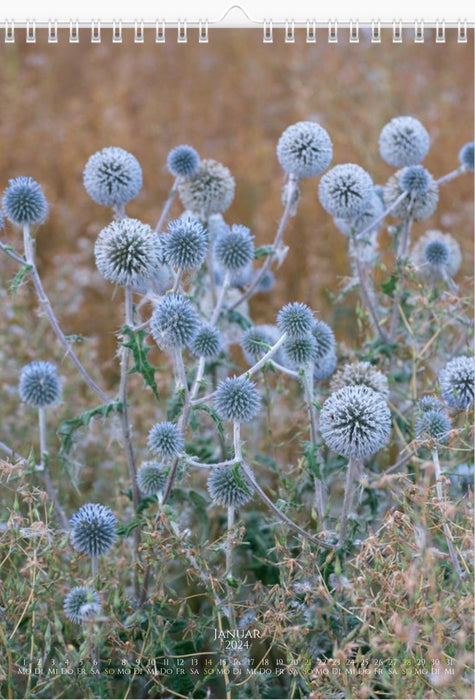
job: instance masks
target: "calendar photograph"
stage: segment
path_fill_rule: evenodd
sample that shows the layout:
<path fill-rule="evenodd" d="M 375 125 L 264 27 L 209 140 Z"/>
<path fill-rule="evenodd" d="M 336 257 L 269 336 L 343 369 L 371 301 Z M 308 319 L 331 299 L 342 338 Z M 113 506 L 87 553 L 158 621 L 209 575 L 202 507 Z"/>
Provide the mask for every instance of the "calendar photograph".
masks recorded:
<path fill-rule="evenodd" d="M 263 24 L 255 29 L 117 22 L 16 24 L 0 23 L 0 698 L 386 699 L 473 698 L 473 510 L 474 30 L 472 25 Z"/>

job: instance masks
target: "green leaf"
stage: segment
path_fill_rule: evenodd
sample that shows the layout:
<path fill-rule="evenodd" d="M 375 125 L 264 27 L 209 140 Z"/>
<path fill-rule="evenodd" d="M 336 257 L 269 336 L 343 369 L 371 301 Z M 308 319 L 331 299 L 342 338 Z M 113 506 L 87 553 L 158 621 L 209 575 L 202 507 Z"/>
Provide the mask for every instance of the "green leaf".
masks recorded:
<path fill-rule="evenodd" d="M 152 391 L 158 402 L 160 399 L 157 386 L 155 380 L 155 372 L 158 368 L 151 365 L 148 361 L 147 356 L 152 348 L 146 346 L 145 341 L 146 333 L 144 330 L 134 331 L 127 325 L 122 329 L 123 334 L 128 336 L 128 341 L 121 344 L 132 351 L 134 361 L 134 365 L 128 371 L 129 374 L 138 373 L 142 375 L 145 383 Z"/>
<path fill-rule="evenodd" d="M 221 420 L 214 409 L 204 404 L 198 404 L 192 408 L 195 411 L 203 411 L 207 413 L 211 418 L 215 424 L 217 429 L 218 433 L 222 440 L 224 440 L 224 430 L 223 425 Z"/>
<path fill-rule="evenodd" d="M 381 284 L 381 289 L 383 293 L 389 296 L 392 296 L 396 288 L 397 281 L 397 277 L 394 273 L 389 277 L 390 278 Z"/>
<path fill-rule="evenodd" d="M 59 454 L 62 458 L 69 453 L 73 445 L 73 441 L 74 433 L 81 428 L 87 428 L 94 417 L 99 416 L 106 419 L 112 412 L 120 413 L 122 410 L 122 403 L 118 401 L 114 401 L 109 403 L 100 405 L 88 411 L 86 411 L 74 418 L 63 421 L 60 425 L 57 432 L 61 445 Z"/>
<path fill-rule="evenodd" d="M 265 246 L 262 246 L 256 249 L 254 253 L 254 259 L 260 259 L 260 258 L 269 256 L 274 254 L 274 250 L 273 246 L 269 245 Z"/>
<path fill-rule="evenodd" d="M 141 518 L 136 517 L 127 523 L 123 523 L 118 526 L 116 531 L 119 536 L 125 536 L 125 537 L 129 536 L 131 532 L 135 529 L 143 526 L 145 521 Z"/>
<path fill-rule="evenodd" d="M 252 325 L 251 321 L 241 313 L 235 310 L 232 310 L 227 312 L 226 316 L 228 321 L 232 323 L 236 323 L 244 330 L 249 329 Z"/>
<path fill-rule="evenodd" d="M 15 296 L 25 276 L 29 273 L 32 268 L 32 266 L 28 264 L 22 266 L 11 281 L 10 284 L 10 293 Z"/>
<path fill-rule="evenodd" d="M 314 476 L 321 480 L 322 477 L 319 464 L 316 457 L 317 453 L 317 446 L 312 443 L 308 444 L 304 454 L 306 466 L 309 472 Z"/>

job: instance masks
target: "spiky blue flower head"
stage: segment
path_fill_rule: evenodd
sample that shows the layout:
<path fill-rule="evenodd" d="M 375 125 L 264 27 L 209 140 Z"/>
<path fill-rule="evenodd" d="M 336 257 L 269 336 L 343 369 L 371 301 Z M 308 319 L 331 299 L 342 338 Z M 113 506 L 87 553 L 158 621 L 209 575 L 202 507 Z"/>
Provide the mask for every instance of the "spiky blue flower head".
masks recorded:
<path fill-rule="evenodd" d="M 313 369 L 313 378 L 315 382 L 323 381 L 329 378 L 335 371 L 337 363 L 337 358 L 334 350 L 330 350 L 328 353 L 315 359 Z"/>
<path fill-rule="evenodd" d="M 433 267 L 446 267 L 450 258 L 450 250 L 448 244 L 442 240 L 434 240 L 429 242 L 428 242 L 424 249 L 424 256 L 427 264 Z"/>
<path fill-rule="evenodd" d="M 282 333 L 287 333 L 289 337 L 294 339 L 308 336 L 311 332 L 315 322 L 312 311 L 306 304 L 299 302 L 292 302 L 287 304 L 278 312 L 277 319 L 277 324 Z"/>
<path fill-rule="evenodd" d="M 181 348 L 190 345 L 200 325 L 200 320 L 198 314 L 190 300 L 181 294 L 168 294 L 160 299 L 156 306 L 152 316 L 150 325 L 151 333 L 158 345 L 166 349 Z"/>
<path fill-rule="evenodd" d="M 446 277 L 453 277 L 459 269 L 462 261 L 462 257 L 460 247 L 457 241 L 449 234 L 445 234 L 436 230 L 429 230 L 417 241 L 411 253 L 411 259 L 421 276 L 428 281 L 435 282 Z"/>
<path fill-rule="evenodd" d="M 335 339 L 334 334 L 330 326 L 321 320 L 316 320 L 313 325 L 311 332 L 316 341 L 316 359 L 324 356 L 331 352 L 335 352 Z"/>
<path fill-rule="evenodd" d="M 370 175 L 361 166 L 351 163 L 336 165 L 322 177 L 319 184 L 319 199 L 324 209 L 333 216 L 337 218 L 349 219 L 357 216 L 363 212 L 373 192 L 373 183 Z"/>
<path fill-rule="evenodd" d="M 252 365 L 267 353 L 270 348 L 273 344 L 270 333 L 263 326 L 253 326 L 246 330 L 243 334 L 241 342 L 244 356 L 248 364 Z"/>
<path fill-rule="evenodd" d="M 419 404 L 420 410 L 422 412 L 435 411 L 442 412 L 446 413 L 446 408 L 444 404 L 435 396 L 431 395 L 427 395 L 422 397 Z"/>
<path fill-rule="evenodd" d="M 407 170 L 406 168 L 397 172 L 387 181 L 384 192 L 384 200 L 386 208 L 393 207 L 390 213 L 393 217 L 404 219 L 410 217 L 416 221 L 420 221 L 426 219 L 434 213 L 437 207 L 439 196 L 439 188 L 436 182 L 426 170 L 429 180 L 426 189 L 418 193 L 414 190 L 410 192 L 401 186 L 401 178 Z M 405 192 L 407 196 L 395 206 L 396 200 Z"/>
<path fill-rule="evenodd" d="M 368 235 L 376 231 L 378 227 L 381 223 L 380 218 L 383 213 L 384 209 L 382 198 L 376 191 L 375 186 L 361 213 L 352 219 L 348 219 L 335 218 L 334 221 L 337 227 L 344 235 L 351 236 L 357 236 L 365 230 Z"/>
<path fill-rule="evenodd" d="M 229 377 L 219 383 L 215 396 L 215 408 L 220 418 L 239 423 L 251 421 L 258 413 L 260 406 L 260 398 L 254 383 L 245 377 Z"/>
<path fill-rule="evenodd" d="M 399 179 L 399 184 L 402 190 L 414 195 L 424 195 L 429 191 L 433 178 L 426 168 L 420 165 L 404 167 L 400 172 Z"/>
<path fill-rule="evenodd" d="M 384 161 L 395 167 L 399 167 L 415 165 L 419 164 L 424 158 L 429 151 L 430 143 L 430 138 L 428 132 L 418 119 L 408 116 L 400 116 L 394 118 L 383 127 L 379 139 L 379 146 L 380 154 Z"/>
<path fill-rule="evenodd" d="M 228 168 L 213 159 L 205 159 L 194 176 L 179 181 L 178 186 L 179 195 L 184 207 L 203 220 L 207 220 L 211 215 L 222 213 L 227 210 L 234 198 L 235 182 Z"/>
<path fill-rule="evenodd" d="M 389 396 L 389 389 L 387 377 L 368 362 L 358 362 L 345 364 L 336 374 L 332 380 L 330 386 L 331 391 L 335 392 L 344 387 L 348 386 L 359 385 L 366 386 L 378 393 L 386 400 Z"/>
<path fill-rule="evenodd" d="M 146 495 L 154 495 L 163 491 L 167 480 L 167 472 L 162 463 L 154 461 L 144 461 L 141 465 L 137 473 L 137 483 L 141 491 Z"/>
<path fill-rule="evenodd" d="M 94 250 L 97 269 L 105 279 L 115 284 L 123 286 L 133 286 L 142 284 L 158 273 L 161 265 L 161 255 L 156 236 L 149 225 L 143 223 L 138 220 L 126 217 L 112 222 L 102 230 L 96 240 Z"/>
<path fill-rule="evenodd" d="M 190 178 L 198 172 L 201 162 L 198 152 L 192 147 L 188 145 L 179 145 L 170 151 L 167 158 L 167 167 L 170 173 L 175 177 Z"/>
<path fill-rule="evenodd" d="M 463 166 L 465 170 L 474 172 L 474 141 L 467 143 L 460 149 L 458 156 L 460 162 Z"/>
<path fill-rule="evenodd" d="M 234 272 L 244 268 L 252 262 L 254 255 L 254 238 L 247 227 L 234 224 L 231 229 L 223 230 L 218 236 L 214 245 L 214 252 L 217 263 L 224 269 Z"/>
<path fill-rule="evenodd" d="M 57 367 L 51 363 L 44 361 L 34 361 L 23 367 L 21 372 L 19 386 L 19 392 L 21 400 L 30 406 L 39 408 L 56 403 L 60 399 L 61 393 L 61 386 L 60 381 L 57 375 Z"/>
<path fill-rule="evenodd" d="M 165 262 L 173 266 L 184 270 L 195 269 L 201 266 L 206 257 L 208 240 L 206 231 L 198 220 L 191 218 L 179 219 L 169 222 L 168 227 L 169 234 L 160 238 Z"/>
<path fill-rule="evenodd" d="M 315 122 L 307 121 L 301 121 L 287 127 L 282 134 L 278 142 L 276 151 L 278 160 L 282 168 L 289 174 L 299 178 L 316 176 L 328 167 L 333 155 L 333 146 L 330 137 L 325 129 Z"/>
<path fill-rule="evenodd" d="M 391 417 L 387 403 L 381 395 L 368 387 L 362 385 L 345 387 L 333 394 L 325 401 L 320 416 L 320 427 L 322 436 L 327 445 L 338 454 L 348 458 L 354 458 L 365 459 L 375 454 L 388 442 L 391 428 Z"/>
<path fill-rule="evenodd" d="M 31 177 L 20 176 L 14 179 L 9 179 L 9 185 L 3 193 L 2 206 L 5 217 L 12 223 L 19 226 L 41 224 L 46 218 L 48 211 L 48 203 L 40 185 Z"/>
<path fill-rule="evenodd" d="M 97 556 L 105 554 L 110 550 L 116 539 L 116 519 L 113 513 L 108 507 L 95 503 L 89 503 L 82 506 L 70 519 L 71 529 L 70 541 L 74 549 L 89 556 Z"/>
<path fill-rule="evenodd" d="M 155 424 L 149 432 L 147 444 L 148 448 L 152 453 L 157 454 L 163 457 L 173 457 L 183 451 L 185 444 L 184 436 L 180 429 L 173 423 L 169 421 L 166 421 Z"/>
<path fill-rule="evenodd" d="M 439 379 L 442 396 L 449 406 L 460 409 L 467 409 L 474 405 L 474 361 L 473 357 L 465 356 L 459 356 L 448 362 L 439 374 Z"/>
<path fill-rule="evenodd" d="M 197 357 L 203 357 L 209 360 L 216 358 L 222 350 L 222 337 L 220 331 L 215 327 L 208 324 L 203 324 L 199 329 L 193 339 L 190 348 L 192 353 Z"/>
<path fill-rule="evenodd" d="M 81 624 L 86 621 L 94 618 L 98 616 L 100 612 L 100 598 L 97 592 L 92 588 L 80 586 L 74 588 L 65 596 L 63 609 L 65 615 L 68 619 L 76 624 Z"/>
<path fill-rule="evenodd" d="M 226 507 L 234 507 L 238 508 L 244 505 L 252 499 L 254 489 L 247 479 L 240 465 L 236 465 L 232 466 L 222 467 L 212 469 L 209 476 L 207 484 L 208 491 L 214 503 Z"/>
<path fill-rule="evenodd" d="M 425 410 L 420 411 L 416 419 L 416 434 L 417 438 L 423 440 L 432 439 L 442 444 L 448 442 L 448 435 L 451 428 L 451 422 L 449 417 L 445 411 L 435 410 Z"/>
<path fill-rule="evenodd" d="M 314 362 L 317 356 L 317 343 L 313 335 L 310 334 L 306 336 L 298 338 L 288 338 L 283 345 L 283 350 L 285 361 L 285 365 L 297 368 L 310 363 Z"/>
<path fill-rule="evenodd" d="M 142 187 L 142 169 L 137 159 L 130 153 L 119 147 L 106 147 L 90 156 L 84 169 L 83 176 L 84 186 L 90 197 L 97 203 L 105 206 L 114 207 L 124 205 L 138 194 Z"/>

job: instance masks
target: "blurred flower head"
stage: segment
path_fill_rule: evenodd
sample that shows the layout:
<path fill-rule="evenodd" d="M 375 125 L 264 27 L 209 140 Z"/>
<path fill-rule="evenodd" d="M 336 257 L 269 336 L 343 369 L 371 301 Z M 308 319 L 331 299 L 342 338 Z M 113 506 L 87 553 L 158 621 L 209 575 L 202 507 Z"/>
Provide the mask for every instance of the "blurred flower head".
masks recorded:
<path fill-rule="evenodd" d="M 115 207 L 124 205 L 138 194 L 142 187 L 142 169 L 137 159 L 130 153 L 119 147 L 106 147 L 92 155 L 87 162 L 84 169 L 83 178 L 84 186 L 90 197 L 96 202 L 104 206 Z"/>
<path fill-rule="evenodd" d="M 54 404 L 59 401 L 61 394 L 61 387 L 57 372 L 56 366 L 51 363 L 43 361 L 34 361 L 23 367 L 20 377 L 19 390 L 20 397 L 23 402 L 33 407 L 43 407 Z"/>
<path fill-rule="evenodd" d="M 383 127 L 379 139 L 379 144 L 380 154 L 384 161 L 395 167 L 409 166 L 419 164 L 424 158 L 429 151 L 430 143 L 429 134 L 421 122 L 413 117 L 407 116 L 400 116 L 394 118 Z"/>

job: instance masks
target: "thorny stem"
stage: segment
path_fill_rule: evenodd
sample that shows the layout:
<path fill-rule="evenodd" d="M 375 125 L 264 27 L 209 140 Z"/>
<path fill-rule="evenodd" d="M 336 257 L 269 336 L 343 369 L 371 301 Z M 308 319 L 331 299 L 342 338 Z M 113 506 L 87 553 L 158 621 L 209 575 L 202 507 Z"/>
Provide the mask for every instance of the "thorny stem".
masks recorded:
<path fill-rule="evenodd" d="M 388 342 L 389 339 L 385 331 L 382 327 L 378 312 L 373 302 L 374 296 L 370 290 L 370 281 L 366 270 L 362 264 L 358 252 L 358 241 L 353 236 L 349 242 L 349 247 L 350 255 L 353 259 L 355 263 L 363 301 L 370 316 L 373 325 L 380 337 L 384 342 Z"/>
<path fill-rule="evenodd" d="M 281 242 L 288 222 L 295 207 L 294 197 L 298 189 L 298 179 L 291 175 L 289 179 L 289 188 L 288 188 L 286 205 L 277 230 L 272 246 L 272 252 L 267 257 L 263 265 L 257 272 L 246 291 L 230 306 L 229 310 L 233 310 L 249 299 L 252 295 L 262 278 L 271 267 L 275 254 L 278 249 Z"/>
<path fill-rule="evenodd" d="M 319 437 L 319 416 L 314 405 L 314 395 L 313 368 L 308 365 L 304 368 L 302 380 L 309 421 L 311 442 L 314 450 L 318 468 L 321 472 L 323 465 L 323 459 Z M 326 507 L 325 500 L 325 487 L 322 479 L 314 474 L 314 485 L 315 489 L 314 504 L 320 526 L 323 530 L 325 527 L 324 519 Z"/>
<path fill-rule="evenodd" d="M 94 393 L 100 397 L 103 402 L 109 402 L 109 398 L 92 379 L 76 355 L 69 343 L 60 327 L 50 302 L 45 292 L 37 269 L 34 261 L 34 257 L 32 241 L 30 234 L 29 225 L 24 225 L 23 230 L 26 262 L 30 267 L 30 272 L 39 301 L 45 312 L 56 335 L 65 350 L 66 354 L 72 361 L 87 384 Z"/>
<path fill-rule="evenodd" d="M 458 578 L 460 579 L 464 578 L 464 573 L 459 562 L 453 543 L 452 535 L 449 527 L 446 521 L 444 520 L 443 525 L 443 529 L 451 559 Z M 438 498 L 442 508 L 445 502 L 441 480 L 442 476 L 438 452 L 437 448 L 433 448 L 432 454 L 435 472 L 436 484 L 436 489 Z M 443 512 L 441 516 L 445 518 L 445 514 Z"/>
<path fill-rule="evenodd" d="M 46 421 L 45 408 L 42 406 L 38 408 L 39 440 L 40 438 L 40 464 L 35 468 L 39 471 L 45 470 L 48 459 L 48 455 L 46 433 Z"/>
<path fill-rule="evenodd" d="M 355 458 L 350 458 L 348 464 L 346 478 L 344 498 L 343 506 L 340 518 L 340 525 L 338 543 L 338 547 L 344 546 L 348 517 L 353 504 L 356 480 L 362 464 L 362 460 Z"/>
<path fill-rule="evenodd" d="M 177 192 L 177 187 L 179 178 L 177 177 L 174 182 L 172 188 L 169 192 L 168 197 L 165 203 L 161 214 L 158 220 L 154 230 L 157 233 L 159 233 L 165 221 L 166 221 L 172 205 Z"/>

